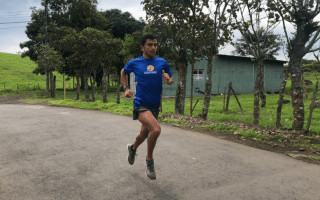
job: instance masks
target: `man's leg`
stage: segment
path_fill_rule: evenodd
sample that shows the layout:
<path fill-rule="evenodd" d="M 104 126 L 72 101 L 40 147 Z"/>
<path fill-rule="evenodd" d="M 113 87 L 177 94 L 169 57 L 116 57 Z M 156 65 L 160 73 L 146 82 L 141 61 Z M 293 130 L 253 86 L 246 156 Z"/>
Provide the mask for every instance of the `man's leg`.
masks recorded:
<path fill-rule="evenodd" d="M 144 124 L 142 124 L 140 133 L 136 138 L 136 140 L 134 144 L 133 145 L 133 150 L 136 150 L 140 145 L 140 143 L 141 145 L 148 136 L 149 132 L 149 130 L 147 128 Z"/>
<path fill-rule="evenodd" d="M 148 131 L 150 133 L 148 139 L 148 151 L 147 160 L 153 160 L 153 153 L 156 143 L 157 139 L 159 136 L 161 132 L 161 128 L 160 125 L 151 112 L 151 111 L 148 110 L 148 111 L 139 112 L 139 120 L 142 124 Z"/>

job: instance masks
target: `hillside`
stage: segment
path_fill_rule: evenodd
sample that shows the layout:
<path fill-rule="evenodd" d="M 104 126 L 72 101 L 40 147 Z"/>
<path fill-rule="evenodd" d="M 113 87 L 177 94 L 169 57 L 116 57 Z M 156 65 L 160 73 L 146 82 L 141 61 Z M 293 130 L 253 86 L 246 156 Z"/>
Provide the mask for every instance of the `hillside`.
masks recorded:
<path fill-rule="evenodd" d="M 0 86 L 2 93 L 5 85 L 6 91 L 16 91 L 17 83 L 19 86 L 19 91 L 27 90 L 29 85 L 30 90 L 34 90 L 35 86 L 37 88 L 39 83 L 40 89 L 45 89 L 45 82 L 46 78 L 42 75 L 36 75 L 32 72 L 36 67 L 37 64 L 29 59 L 29 57 L 21 58 L 21 56 L 19 55 L 4 53 L 0 53 Z M 54 74 L 57 75 L 57 88 L 62 87 L 62 75 L 58 74 Z"/>

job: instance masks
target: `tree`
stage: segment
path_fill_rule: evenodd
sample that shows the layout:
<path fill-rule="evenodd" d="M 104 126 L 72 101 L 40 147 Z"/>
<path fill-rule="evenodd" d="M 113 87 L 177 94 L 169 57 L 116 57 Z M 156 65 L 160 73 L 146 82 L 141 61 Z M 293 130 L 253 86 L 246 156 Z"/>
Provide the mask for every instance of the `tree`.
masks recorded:
<path fill-rule="evenodd" d="M 50 74 L 51 97 L 54 98 L 54 87 L 53 74 L 52 72 L 57 70 L 61 68 L 62 67 L 64 63 L 61 55 L 51 47 L 49 46 L 51 45 L 41 45 L 39 49 L 38 48 L 34 49 L 39 52 L 39 54 L 37 62 L 38 65 L 34 72 L 36 74 L 47 72 Z"/>
<path fill-rule="evenodd" d="M 231 40 L 232 32 L 230 29 L 232 20 L 231 20 L 235 13 L 235 9 L 234 4 L 235 0 L 221 0 L 219 1 L 215 1 L 215 8 L 212 8 L 209 15 L 204 15 L 203 18 L 198 25 L 201 27 L 199 33 L 199 38 L 202 38 L 201 45 L 203 49 L 203 53 L 208 62 L 207 67 L 207 76 L 206 80 L 205 89 L 204 101 L 202 113 L 198 115 L 204 119 L 207 119 L 211 98 L 212 78 L 212 64 L 213 60 L 217 55 L 219 51 L 219 47 L 223 46 Z"/>
<path fill-rule="evenodd" d="M 303 72 L 311 72 L 315 71 L 320 72 L 320 65 L 318 61 L 311 61 L 311 62 L 307 64 L 303 64 L 301 67 Z"/>
<path fill-rule="evenodd" d="M 76 29 L 78 32 L 88 27 L 92 27 L 98 29 L 103 30 L 107 29 L 110 25 L 109 21 L 100 13 L 97 10 L 97 0 L 47 0 L 48 5 L 49 9 L 48 10 L 49 38 L 52 37 L 49 41 L 55 49 L 59 48 L 61 41 L 64 36 L 60 30 L 55 29 L 65 27 L 70 27 Z M 20 43 L 20 48 L 27 48 L 29 49 L 22 53 L 22 57 L 28 56 L 32 60 L 37 61 L 37 52 L 34 51 L 34 47 L 39 47 L 45 41 L 44 10 L 33 7 L 31 17 L 32 22 L 28 24 L 26 28 L 26 32 L 27 36 L 30 40 L 26 42 Z M 44 6 L 46 0 L 42 0 L 42 5 Z M 57 34 L 53 32 L 58 31 Z M 40 34 L 43 37 L 39 37 Z"/>
<path fill-rule="evenodd" d="M 304 125 L 304 109 L 303 94 L 301 84 L 301 77 L 302 73 L 301 66 L 301 60 L 307 53 L 315 51 L 319 49 L 312 49 L 316 42 L 319 41 L 320 28 L 319 23 L 316 19 L 320 12 L 319 5 L 320 7 L 320 1 L 308 0 L 293 1 L 275 0 L 268 0 L 268 6 L 270 11 L 275 11 L 275 13 L 271 13 L 275 20 L 281 20 L 282 22 L 288 49 L 289 61 L 288 69 L 291 75 L 291 94 L 293 110 L 293 115 L 292 128 L 296 130 L 302 130 Z M 281 120 L 281 112 L 283 97 L 283 95 L 279 94 L 278 109 L 279 116 L 277 120 Z M 286 22 L 292 24 L 295 30 L 290 38 L 288 32 Z M 284 82 L 285 87 L 286 82 Z"/>
<path fill-rule="evenodd" d="M 115 38 L 119 38 L 123 40 L 125 39 L 126 34 L 131 34 L 137 31 L 142 31 L 144 28 L 146 24 L 142 18 L 139 19 L 141 20 L 137 20 L 128 12 L 126 12 L 122 13 L 122 11 L 118 9 L 110 9 L 102 13 L 106 19 L 108 19 L 112 24 L 110 28 L 111 28 L 111 32 Z"/>
<path fill-rule="evenodd" d="M 138 21 L 128 12 L 124 12 L 124 14 L 121 10 L 117 9 L 112 9 L 102 12 L 102 13 L 106 19 L 108 19 L 111 23 L 110 30 L 114 37 L 117 38 L 124 40 L 127 34 L 131 35 L 135 32 L 142 32 L 146 24 L 144 20 L 141 17 Z M 120 72 L 126 62 L 123 60 L 125 59 L 122 55 L 118 55 L 118 61 L 113 65 L 115 66 L 117 70 L 117 74 L 120 74 Z M 138 57 L 142 55 L 140 48 L 140 39 L 142 38 L 139 38 L 139 42 L 138 46 L 133 48 L 139 48 L 138 52 L 137 50 L 138 55 L 135 57 Z M 119 78 L 119 82 L 120 84 L 120 80 Z"/>
<path fill-rule="evenodd" d="M 195 57 L 201 54 L 198 44 L 196 34 L 197 24 L 203 14 L 203 8 L 208 6 L 208 0 L 185 0 L 181 1 L 177 0 L 153 0 L 155 1 L 145 0 L 142 3 L 147 14 L 147 19 L 150 19 L 148 26 L 149 30 L 156 34 L 163 45 L 169 49 L 168 54 L 167 52 L 168 57 L 164 56 L 166 58 L 173 61 L 176 65 L 178 72 L 178 83 L 175 102 L 175 113 L 184 114 L 184 110 L 186 90 L 186 84 L 187 66 L 188 60 L 192 65 L 192 69 L 195 62 Z M 192 116 L 192 105 L 189 112 Z M 192 95 L 192 88 L 191 90 L 191 97 Z M 191 99 L 191 106 L 192 104 L 192 97 Z M 191 78 L 191 79 L 193 83 L 193 78 Z"/>
<path fill-rule="evenodd" d="M 85 91 L 86 101 L 89 101 L 88 82 L 88 76 L 93 72 L 92 93 L 92 101 L 95 101 L 95 87 L 97 70 L 103 69 L 104 75 L 106 80 L 108 70 L 116 59 L 115 57 L 119 52 L 121 48 L 121 41 L 112 38 L 114 37 L 107 31 L 100 31 L 96 29 L 91 28 L 87 28 L 82 31 L 78 33 L 73 29 L 68 29 L 68 35 L 64 38 L 65 46 L 69 47 L 69 51 L 73 53 L 70 57 L 70 63 L 81 64 L 79 69 L 76 70 L 79 72 L 83 71 L 85 79 Z M 104 82 L 104 86 L 106 87 L 107 82 Z M 107 91 L 105 87 L 105 92 Z M 106 102 L 106 99 L 103 100 Z"/>
<path fill-rule="evenodd" d="M 117 38 L 108 37 L 110 38 L 105 38 L 104 42 L 103 40 L 103 45 L 105 49 L 104 54 L 105 54 L 104 59 L 105 59 L 105 63 L 103 66 L 104 84 L 103 89 L 104 93 L 103 98 L 103 102 L 106 103 L 108 102 L 107 97 L 107 91 L 108 75 L 113 65 L 117 63 L 119 59 L 119 54 L 122 48 L 122 44 L 123 44 L 122 40 L 121 40 Z"/>
<path fill-rule="evenodd" d="M 59 73 L 74 76 L 77 72 L 70 70 L 74 67 L 70 67 L 67 58 L 71 55 L 62 44 L 62 41 L 65 36 L 65 30 L 71 27 L 72 28 L 79 32 L 88 27 L 92 27 L 101 30 L 106 30 L 110 25 L 109 21 L 100 13 L 97 10 L 97 0 L 42 0 L 42 5 L 44 6 L 46 1 L 48 5 L 48 27 L 49 37 L 48 42 L 55 50 L 60 52 L 65 62 L 64 66 L 59 71 Z M 45 43 L 46 36 L 44 18 L 45 12 L 41 9 L 36 9 L 34 6 L 31 17 L 32 22 L 27 25 L 26 35 L 30 40 L 20 44 L 20 48 L 27 48 L 28 50 L 24 51 L 21 56 L 23 57 L 28 56 L 32 60 L 37 61 L 38 53 L 34 49 Z"/>
<path fill-rule="evenodd" d="M 252 56 L 258 65 L 258 70 L 255 83 L 254 98 L 254 110 L 253 114 L 254 120 L 254 125 L 257 126 L 259 125 L 260 108 L 259 107 L 259 99 L 261 96 L 262 102 L 261 107 L 265 107 L 266 103 L 266 96 L 264 93 L 264 60 L 270 57 L 270 53 L 273 53 L 281 48 L 277 46 L 281 44 L 277 40 L 280 36 L 273 38 L 268 36 L 273 36 L 272 31 L 278 24 L 278 23 L 270 19 L 269 11 L 265 7 L 263 0 L 253 0 L 241 1 L 237 0 L 237 6 L 240 12 L 240 19 L 235 18 L 236 22 L 235 28 L 239 30 L 242 36 L 242 39 L 246 42 L 242 46 L 248 47 L 239 53 L 247 53 Z M 260 25 L 262 23 L 265 18 L 267 24 L 265 28 Z M 265 12 L 265 17 L 260 13 Z"/>
<path fill-rule="evenodd" d="M 127 63 L 130 56 L 131 57 L 135 57 L 133 58 L 140 57 L 142 54 L 141 45 L 140 43 L 143 32 L 141 31 L 137 31 L 131 34 L 127 34 L 124 39 L 123 46 L 123 47 L 120 52 L 120 55 L 124 56 L 124 63 Z"/>
<path fill-rule="evenodd" d="M 263 30 L 262 28 L 259 30 L 257 30 L 258 36 L 257 38 L 255 34 L 251 35 L 250 34 L 242 36 L 241 38 L 237 39 L 237 42 L 233 45 L 235 49 L 234 53 L 241 56 L 253 56 L 252 53 L 251 48 L 252 50 L 252 45 L 256 45 L 260 39 L 260 46 L 266 48 L 262 50 L 265 52 L 266 58 L 267 59 L 271 60 L 275 60 L 276 58 L 275 56 L 279 55 L 278 52 L 280 50 L 281 42 L 281 35 L 277 34 L 275 34 L 271 31 L 272 32 L 266 32 L 264 28 Z M 267 38 L 266 44 L 262 44 L 261 38 Z M 252 38 L 253 44 L 249 43 L 249 44 L 245 41 L 250 41 L 250 37 Z"/>

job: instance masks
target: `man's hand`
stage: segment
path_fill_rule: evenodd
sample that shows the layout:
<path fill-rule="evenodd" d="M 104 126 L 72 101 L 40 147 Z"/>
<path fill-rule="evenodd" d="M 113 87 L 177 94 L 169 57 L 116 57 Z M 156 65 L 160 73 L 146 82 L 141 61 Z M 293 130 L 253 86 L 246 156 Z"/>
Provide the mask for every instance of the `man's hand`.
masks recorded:
<path fill-rule="evenodd" d="M 125 91 L 125 97 L 127 98 L 131 98 L 133 96 L 133 92 L 128 88 L 126 88 Z"/>
<path fill-rule="evenodd" d="M 162 70 L 163 75 L 163 79 L 165 82 L 166 83 L 169 85 L 173 83 L 173 77 L 170 78 L 169 74 L 165 73 L 165 72 L 166 71 Z"/>

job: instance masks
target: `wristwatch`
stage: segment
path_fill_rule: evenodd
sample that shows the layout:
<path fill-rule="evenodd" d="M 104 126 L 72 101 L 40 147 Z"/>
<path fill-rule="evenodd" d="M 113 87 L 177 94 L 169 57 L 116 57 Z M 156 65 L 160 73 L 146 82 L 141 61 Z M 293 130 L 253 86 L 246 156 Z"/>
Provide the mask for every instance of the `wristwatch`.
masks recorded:
<path fill-rule="evenodd" d="M 124 90 L 129 87 L 127 86 L 123 86 L 123 90 Z"/>

